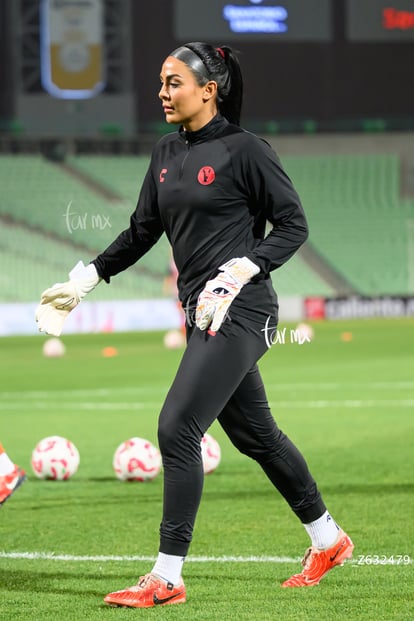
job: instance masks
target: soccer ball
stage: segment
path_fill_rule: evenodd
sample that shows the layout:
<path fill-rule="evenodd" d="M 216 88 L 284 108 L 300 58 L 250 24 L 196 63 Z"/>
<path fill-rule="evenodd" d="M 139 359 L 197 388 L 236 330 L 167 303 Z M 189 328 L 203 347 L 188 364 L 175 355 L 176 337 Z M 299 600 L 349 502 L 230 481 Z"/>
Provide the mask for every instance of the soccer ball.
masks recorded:
<path fill-rule="evenodd" d="M 65 354 L 66 350 L 65 346 L 62 341 L 58 338 L 50 338 L 45 341 L 43 348 L 43 356 L 53 358 L 61 357 Z"/>
<path fill-rule="evenodd" d="M 74 444 L 67 439 L 60 436 L 50 436 L 42 439 L 36 446 L 32 453 L 31 464 L 34 474 L 40 479 L 67 480 L 75 474 L 78 468 L 80 460 L 79 452 Z"/>
<path fill-rule="evenodd" d="M 221 458 L 221 451 L 220 447 L 218 443 L 210 434 L 206 433 L 203 437 L 201 442 L 201 446 L 203 465 L 204 473 L 208 474 L 214 471 L 218 466 L 220 462 Z"/>
<path fill-rule="evenodd" d="M 158 448 L 149 441 L 143 438 L 137 437 L 133 437 L 119 445 L 115 452 L 113 459 L 113 467 L 116 477 L 122 481 L 138 481 L 143 482 L 152 480 L 160 473 L 161 467 L 161 456 Z"/>
<path fill-rule="evenodd" d="M 185 336 L 181 331 L 177 330 L 169 330 L 164 336 L 164 346 L 168 349 L 179 349 L 185 345 Z"/>
<path fill-rule="evenodd" d="M 314 331 L 311 325 L 306 323 L 299 323 L 296 327 L 296 331 L 298 334 L 301 343 L 302 342 L 309 342 L 313 340 L 314 336 Z"/>

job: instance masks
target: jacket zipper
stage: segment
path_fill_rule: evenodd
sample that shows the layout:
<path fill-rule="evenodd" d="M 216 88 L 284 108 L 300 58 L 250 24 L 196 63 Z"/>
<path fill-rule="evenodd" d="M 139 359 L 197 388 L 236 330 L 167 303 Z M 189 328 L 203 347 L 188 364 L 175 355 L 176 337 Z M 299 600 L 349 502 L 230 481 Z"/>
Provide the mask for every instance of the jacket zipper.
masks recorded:
<path fill-rule="evenodd" d="M 184 166 L 187 158 L 188 158 L 191 146 L 188 140 L 185 141 L 185 142 L 187 146 L 187 152 L 184 157 L 181 164 L 180 168 L 179 179 L 181 179 L 183 175 L 184 170 Z"/>

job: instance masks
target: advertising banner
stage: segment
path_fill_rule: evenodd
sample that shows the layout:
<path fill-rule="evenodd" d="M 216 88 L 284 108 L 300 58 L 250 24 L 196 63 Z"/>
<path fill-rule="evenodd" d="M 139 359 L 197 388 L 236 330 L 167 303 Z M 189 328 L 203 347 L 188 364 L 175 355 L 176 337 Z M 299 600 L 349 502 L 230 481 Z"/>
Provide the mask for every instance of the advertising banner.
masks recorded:
<path fill-rule="evenodd" d="M 65 99 L 83 99 L 92 97 L 98 94 L 105 87 L 104 74 L 104 37 L 102 0 L 42 0 L 41 9 L 41 70 L 42 84 L 46 91 L 55 97 Z"/>
<path fill-rule="evenodd" d="M 348 297 L 329 298 L 315 297 L 306 298 L 304 302 L 305 314 L 305 319 L 323 319 L 338 320 L 380 318 L 401 318 L 414 316 L 414 297 L 408 296 L 389 296 L 367 297 L 352 296 Z"/>

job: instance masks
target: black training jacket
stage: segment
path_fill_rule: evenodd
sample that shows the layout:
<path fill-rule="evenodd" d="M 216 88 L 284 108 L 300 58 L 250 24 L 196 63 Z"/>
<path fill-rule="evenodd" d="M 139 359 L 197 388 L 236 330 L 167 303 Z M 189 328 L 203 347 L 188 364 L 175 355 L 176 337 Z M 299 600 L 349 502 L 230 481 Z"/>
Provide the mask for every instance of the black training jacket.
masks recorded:
<path fill-rule="evenodd" d="M 181 130 L 162 137 L 154 148 L 150 165 L 143 183 L 136 208 L 131 217 L 129 228 L 122 232 L 107 249 L 94 260 L 99 275 L 109 282 L 110 278 L 133 264 L 153 246 L 164 232 L 170 242 L 179 274 L 178 287 L 181 301 L 195 300 L 207 281 L 216 274 L 219 267 L 230 258 L 246 256 L 261 268 L 257 279 L 268 277 L 270 271 L 284 264 L 306 240 L 308 233 L 307 222 L 298 196 L 274 151 L 265 141 L 235 125 L 230 124 L 222 116 L 217 116 L 203 128 L 194 132 Z M 266 220 L 273 226 L 265 237 Z"/>

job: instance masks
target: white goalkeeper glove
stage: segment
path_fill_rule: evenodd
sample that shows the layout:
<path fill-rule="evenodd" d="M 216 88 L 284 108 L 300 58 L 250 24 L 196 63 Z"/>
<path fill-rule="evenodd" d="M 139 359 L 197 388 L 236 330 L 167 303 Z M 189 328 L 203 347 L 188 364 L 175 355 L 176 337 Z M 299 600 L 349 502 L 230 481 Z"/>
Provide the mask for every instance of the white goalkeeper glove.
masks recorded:
<path fill-rule="evenodd" d="M 213 279 L 208 281 L 204 289 L 199 295 L 196 310 L 196 324 L 199 329 L 204 330 L 209 329 L 209 333 L 213 335 L 219 330 L 225 318 L 229 308 L 235 297 L 239 294 L 242 287 L 246 284 L 256 275 L 260 272 L 260 268 L 246 257 L 232 259 L 219 267 L 220 273 Z"/>
<path fill-rule="evenodd" d="M 101 280 L 96 270 L 95 266 L 91 263 L 85 267 L 81 260 L 69 273 L 69 281 L 62 283 L 58 283 L 47 289 L 42 293 L 40 305 L 38 307 L 35 315 L 39 330 L 48 334 L 56 336 L 60 336 L 65 321 L 70 312 L 74 309 L 89 292 L 92 291 Z"/>

